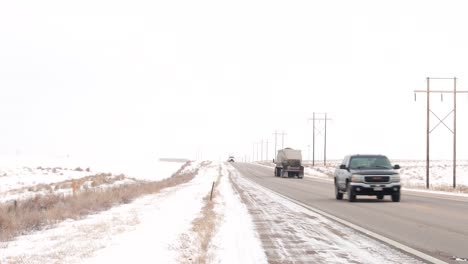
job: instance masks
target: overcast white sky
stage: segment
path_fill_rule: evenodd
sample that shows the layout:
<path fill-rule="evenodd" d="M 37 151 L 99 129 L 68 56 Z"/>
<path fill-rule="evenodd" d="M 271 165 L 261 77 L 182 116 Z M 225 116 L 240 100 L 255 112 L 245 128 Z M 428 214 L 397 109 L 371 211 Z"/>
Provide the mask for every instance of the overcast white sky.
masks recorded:
<path fill-rule="evenodd" d="M 426 89 L 426 77 L 457 77 L 459 90 L 468 90 L 468 40 L 466 33 L 468 3 L 464 1 L 242 1 L 106 1 L 102 0 L 66 1 L 1 1 L 0 9 L 0 155 L 120 155 L 148 155 L 195 158 L 198 153 L 203 153 L 203 158 L 225 159 L 229 153 L 239 157 L 252 156 L 254 142 L 269 139 L 270 159 L 273 155 L 274 130 L 286 130 L 285 146 L 299 148 L 308 156 L 307 146 L 312 143 L 312 124 L 306 120 L 315 112 L 327 112 L 332 121 L 328 123 L 328 158 L 339 158 L 348 153 L 381 153 L 393 158 L 425 159 L 425 95 L 421 93 L 415 103 L 413 89 Z M 468 158 L 468 95 L 458 94 L 458 158 Z M 451 158 L 452 136 L 445 127 L 441 126 L 430 135 L 433 143 L 431 152 L 434 158 Z M 453 108 L 451 95 L 446 95 L 441 103 L 439 94 L 432 96 L 433 110 L 442 118 Z M 452 81 L 433 81 L 433 88 L 453 89 Z M 317 134 L 317 157 L 322 157 L 322 136 Z M 446 120 L 452 126 L 451 116 Z"/>

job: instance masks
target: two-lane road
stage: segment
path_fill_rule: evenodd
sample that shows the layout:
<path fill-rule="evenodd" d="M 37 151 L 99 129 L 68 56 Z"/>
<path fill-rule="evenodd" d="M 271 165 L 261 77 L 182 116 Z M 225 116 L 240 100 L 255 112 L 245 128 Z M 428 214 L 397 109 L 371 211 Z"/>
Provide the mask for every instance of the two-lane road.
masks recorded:
<path fill-rule="evenodd" d="M 371 196 L 358 196 L 358 201 L 350 204 L 346 199 L 339 201 L 334 198 L 333 182 L 329 181 L 305 177 L 304 179 L 274 177 L 272 168 L 245 163 L 231 163 L 235 168 L 244 176 L 267 188 L 364 228 L 437 258 L 447 262 L 453 262 L 452 257 L 468 258 L 468 199 L 463 197 L 438 197 L 433 195 L 406 191 L 402 191 L 402 200 L 398 203 L 391 202 L 390 197 L 386 197 L 383 201 Z"/>

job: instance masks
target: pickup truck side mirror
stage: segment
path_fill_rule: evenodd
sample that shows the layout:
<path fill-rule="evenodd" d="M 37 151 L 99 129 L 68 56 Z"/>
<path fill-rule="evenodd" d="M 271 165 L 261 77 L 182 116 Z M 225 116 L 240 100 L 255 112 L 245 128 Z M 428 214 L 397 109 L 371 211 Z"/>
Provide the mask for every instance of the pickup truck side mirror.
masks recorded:
<path fill-rule="evenodd" d="M 400 169 L 401 167 L 397 164 L 393 166 L 393 169 Z"/>
<path fill-rule="evenodd" d="M 346 165 L 342 164 L 339 166 L 339 169 L 347 169 Z"/>

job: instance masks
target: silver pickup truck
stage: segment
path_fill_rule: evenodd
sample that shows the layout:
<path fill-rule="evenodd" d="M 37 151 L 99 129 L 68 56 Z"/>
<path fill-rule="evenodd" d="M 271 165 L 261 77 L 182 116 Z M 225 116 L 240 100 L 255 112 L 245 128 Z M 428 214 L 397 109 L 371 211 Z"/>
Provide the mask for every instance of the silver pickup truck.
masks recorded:
<path fill-rule="evenodd" d="M 357 195 L 361 195 L 376 196 L 378 200 L 384 199 L 384 195 L 390 195 L 393 202 L 399 202 L 401 198 L 400 191 L 401 187 L 399 174 L 397 170 L 401 167 L 398 165 L 392 166 L 388 158 L 383 155 L 347 155 L 339 166 L 334 173 L 335 198 L 339 200 L 343 199 L 343 194 L 346 193 L 350 202 L 354 202 Z"/>

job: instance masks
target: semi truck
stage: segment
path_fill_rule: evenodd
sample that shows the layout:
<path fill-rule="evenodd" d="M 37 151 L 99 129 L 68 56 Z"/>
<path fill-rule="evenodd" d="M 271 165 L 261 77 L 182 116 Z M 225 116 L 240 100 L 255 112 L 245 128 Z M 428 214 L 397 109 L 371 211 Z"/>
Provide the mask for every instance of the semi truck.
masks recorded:
<path fill-rule="evenodd" d="M 275 168 L 274 173 L 276 177 L 297 177 L 302 179 L 304 175 L 304 168 L 302 165 L 302 157 L 301 150 L 297 150 L 290 148 L 287 148 L 278 150 L 275 162 Z"/>

